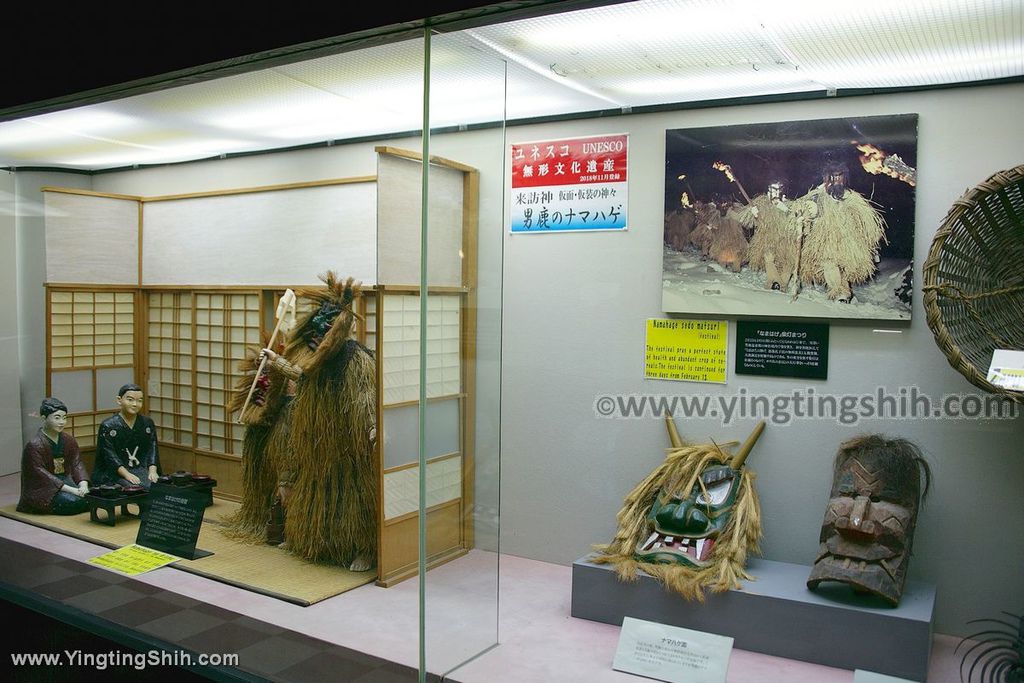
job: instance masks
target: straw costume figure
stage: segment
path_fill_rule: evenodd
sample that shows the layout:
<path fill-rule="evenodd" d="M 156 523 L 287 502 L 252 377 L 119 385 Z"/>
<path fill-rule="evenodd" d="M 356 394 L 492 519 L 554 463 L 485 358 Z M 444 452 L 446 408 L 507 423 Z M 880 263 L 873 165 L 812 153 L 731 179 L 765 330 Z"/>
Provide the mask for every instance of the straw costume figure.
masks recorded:
<path fill-rule="evenodd" d="M 844 164 L 829 164 L 825 170 L 822 183 L 800 199 L 812 201 L 817 205 L 816 215 L 811 221 L 804 239 L 800 259 L 800 276 L 803 284 L 825 284 L 829 299 L 850 303 L 853 297 L 851 285 L 866 282 L 875 274 L 879 253 L 879 244 L 884 239 L 885 225 L 883 217 L 874 204 L 857 192 L 847 187 L 848 171 Z"/>
<path fill-rule="evenodd" d="M 711 202 L 697 208 L 697 224 L 689 236 L 689 241 L 701 251 L 702 256 L 713 260 L 733 272 L 740 272 L 742 265 L 747 262 L 748 244 L 738 219 L 738 212 L 732 203 L 723 202 L 719 204 Z"/>
<path fill-rule="evenodd" d="M 690 445 L 681 441 L 669 416 L 669 431 L 672 444 L 663 463 L 631 491 L 617 517 L 619 527 L 612 543 L 595 547 L 597 553 L 592 559 L 596 564 L 613 564 L 620 581 L 635 581 L 640 570 L 653 576 L 670 590 L 688 599 L 703 600 L 705 587 L 717 593 L 740 587 L 740 579 L 751 579 L 744 569 L 748 553 L 757 552 L 761 534 L 760 507 L 753 481 L 755 475 L 742 465 L 764 427 L 762 421 L 735 455 L 729 455 L 716 445 Z"/>
<path fill-rule="evenodd" d="M 689 243 L 689 236 L 697 225 L 696 213 L 692 207 L 682 206 L 665 214 L 664 241 L 665 245 L 678 252 L 682 252 Z"/>
<path fill-rule="evenodd" d="M 260 365 L 261 350 L 249 349 L 239 367 L 243 374 L 236 386 L 229 409 L 233 413 L 241 410 L 240 420 L 246 425 L 242 445 L 242 478 L 243 496 L 239 510 L 222 528 L 235 539 L 261 543 L 267 539 L 267 521 L 275 504 L 279 506 L 279 471 L 290 466 L 287 462 L 288 444 L 289 404 L 294 395 L 295 384 L 280 373 L 265 370 L 259 374 L 249 407 L 243 411 L 245 399 Z"/>
<path fill-rule="evenodd" d="M 263 414 L 274 424 L 257 423 L 251 442 L 254 453 L 262 446 L 263 454 L 254 456 L 269 465 L 275 476 L 252 472 L 245 474 L 246 496 L 255 496 L 250 514 L 240 514 L 235 526 L 241 528 L 269 519 L 276 481 L 285 510 L 284 537 L 289 551 L 307 560 L 347 566 L 355 572 L 372 568 L 376 556 L 378 499 L 375 448 L 376 372 L 373 354 L 351 336 L 357 319 L 352 306 L 359 289 L 351 278 L 342 282 L 332 271 L 321 277 L 327 287 L 298 291 L 299 298 L 309 304 L 309 310 L 300 317 L 282 355 L 265 348 L 257 358 L 271 361 Z M 294 400 L 279 397 L 287 394 L 288 379 L 295 382 Z"/>
<path fill-rule="evenodd" d="M 696 223 L 689 233 L 687 238 L 690 244 L 701 252 L 701 256 L 708 257 L 710 252 L 714 228 L 713 224 L 716 224 L 720 214 L 717 204 L 713 202 L 705 202 L 697 200 L 694 208 Z"/>
<path fill-rule="evenodd" d="M 769 184 L 767 193 L 755 196 L 739 213 L 738 219 L 745 229 L 754 229 L 749 243 L 748 256 L 750 268 L 765 273 L 765 289 L 787 291 L 797 269 L 797 253 L 800 247 L 800 229 L 793 217 L 790 205 L 783 193 L 783 182 L 775 181 Z"/>
<path fill-rule="evenodd" d="M 713 234 L 712 241 L 709 252 L 710 257 L 721 265 L 736 273 L 740 272 L 743 264 L 747 263 L 749 246 L 741 224 L 738 219 L 739 213 L 738 209 L 739 205 L 731 202 L 720 207 L 721 214 Z"/>

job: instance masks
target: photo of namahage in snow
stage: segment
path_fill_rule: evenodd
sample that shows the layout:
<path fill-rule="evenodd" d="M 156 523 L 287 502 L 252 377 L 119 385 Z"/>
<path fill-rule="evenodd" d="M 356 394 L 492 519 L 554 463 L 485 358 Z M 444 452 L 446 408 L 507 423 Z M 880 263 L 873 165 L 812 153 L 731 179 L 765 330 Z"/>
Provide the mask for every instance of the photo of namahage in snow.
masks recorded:
<path fill-rule="evenodd" d="M 666 130 L 666 163 L 663 286 L 663 311 L 681 313 L 908 321 L 911 317 L 916 169 L 917 114 L 898 115 Z"/>

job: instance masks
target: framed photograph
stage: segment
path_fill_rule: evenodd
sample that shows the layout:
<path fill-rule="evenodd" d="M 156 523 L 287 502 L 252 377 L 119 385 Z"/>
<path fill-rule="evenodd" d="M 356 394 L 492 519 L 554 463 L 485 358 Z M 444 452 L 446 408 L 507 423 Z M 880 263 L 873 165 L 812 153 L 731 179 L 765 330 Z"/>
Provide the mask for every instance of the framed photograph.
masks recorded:
<path fill-rule="evenodd" d="M 666 130 L 663 310 L 668 313 L 872 320 L 911 320 L 918 114 L 905 114 Z"/>

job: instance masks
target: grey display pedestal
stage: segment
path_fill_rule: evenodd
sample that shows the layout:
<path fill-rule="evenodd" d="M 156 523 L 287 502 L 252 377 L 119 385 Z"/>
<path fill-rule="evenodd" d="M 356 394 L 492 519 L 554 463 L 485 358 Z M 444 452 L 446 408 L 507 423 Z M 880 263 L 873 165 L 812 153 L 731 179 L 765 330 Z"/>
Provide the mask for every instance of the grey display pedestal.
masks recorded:
<path fill-rule="evenodd" d="M 754 559 L 748 561 L 748 571 L 756 580 L 744 582 L 743 589 L 719 594 L 708 593 L 704 603 L 688 601 L 665 590 L 655 579 L 643 574 L 636 583 L 621 583 L 609 565 L 594 565 L 587 556 L 573 563 L 571 615 L 620 626 L 625 616 L 732 637 L 736 648 L 847 669 L 862 669 L 916 681 L 926 681 L 931 646 L 935 593 L 935 585 L 908 581 L 898 608 L 888 607 L 880 598 L 856 595 L 844 584 L 822 584 L 815 592 L 806 588 L 809 566 Z"/>

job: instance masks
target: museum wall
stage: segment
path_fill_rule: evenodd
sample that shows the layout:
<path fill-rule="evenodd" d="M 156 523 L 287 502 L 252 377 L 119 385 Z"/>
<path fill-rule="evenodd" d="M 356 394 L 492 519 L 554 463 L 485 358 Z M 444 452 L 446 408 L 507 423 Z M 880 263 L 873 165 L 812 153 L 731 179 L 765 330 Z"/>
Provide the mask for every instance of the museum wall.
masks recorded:
<path fill-rule="evenodd" d="M 916 278 L 936 228 L 955 198 L 992 173 L 1021 162 L 1024 134 L 1014 113 L 1024 102 L 1024 86 L 1019 84 L 877 96 L 715 108 L 509 127 L 508 142 L 625 132 L 630 134 L 630 229 L 624 233 L 507 235 L 501 225 L 505 196 L 494 176 L 502 161 L 489 130 L 434 136 L 432 151 L 481 169 L 480 278 L 480 373 L 477 434 L 478 453 L 495 449 L 499 425 L 492 420 L 500 397 L 502 552 L 566 565 L 589 551 L 590 544 L 610 541 L 623 496 L 661 460 L 668 438 L 659 419 L 608 419 L 594 413 L 597 397 L 639 395 L 731 397 L 741 392 L 772 396 L 811 386 L 820 394 L 862 396 L 883 387 L 891 394 L 913 387 L 933 398 L 977 391 L 948 365 L 925 323 L 918 281 L 910 326 L 833 323 L 828 381 L 734 377 L 731 356 L 727 386 L 643 379 L 644 320 L 661 316 L 661 287 L 665 129 L 729 124 L 905 113 L 920 114 L 915 252 Z M 932 466 L 935 482 L 919 519 L 910 579 L 938 583 L 937 631 L 963 634 L 966 620 L 1021 609 L 1024 521 L 1018 498 L 1024 479 L 1020 440 L 1024 433 L 1024 417 L 1013 420 L 861 420 L 854 425 L 823 419 L 770 423 L 748 463 L 757 472 L 765 529 L 763 552 L 768 559 L 811 564 L 830 487 L 832 458 L 841 440 L 870 431 L 906 437 L 920 445 Z M 98 175 L 91 180 L 95 190 L 144 196 L 374 174 L 373 143 L 356 144 Z M 745 438 L 756 419 L 691 418 L 678 423 L 685 439 L 722 441 Z M 496 500 L 497 463 L 489 458 L 485 471 L 478 471 L 478 500 Z M 42 348 L 35 358 L 22 358 L 22 392 L 42 381 Z M 495 548 L 487 530 L 479 530 L 478 546 Z M 42 334 L 42 310 L 38 310 L 29 327 Z M 19 175 L 19 190 L 36 181 L 35 174 Z M 418 139 L 385 143 L 418 150 Z M 41 277 L 42 257 L 32 252 L 31 261 Z M 32 221 L 19 217 L 19 237 Z M 499 328 L 501 332 L 501 366 L 497 364 Z"/>
<path fill-rule="evenodd" d="M 46 349 L 45 304 L 46 261 L 42 187 L 50 185 L 90 190 L 91 182 L 90 176 L 68 173 L 34 172 L 19 172 L 15 174 L 17 259 L 18 343 L 20 361 L 21 443 L 28 441 L 39 426 L 39 419 L 28 415 L 36 412 L 45 394 Z M 20 469 L 20 446 L 17 464 L 12 472 Z"/>
<path fill-rule="evenodd" d="M 851 395 L 915 387 L 932 397 L 977 391 L 949 366 L 926 325 L 920 294 L 920 268 L 938 225 L 957 196 L 995 172 L 1022 163 L 1024 133 L 1016 113 L 1024 103 L 1024 84 L 905 94 L 718 108 L 509 128 L 509 143 L 624 131 L 630 134 L 628 233 L 516 235 L 506 237 L 503 323 L 502 464 L 502 552 L 566 564 L 587 553 L 591 544 L 611 541 L 623 496 L 659 463 L 668 442 L 663 422 L 655 419 L 604 419 L 594 414 L 597 397 L 627 395 L 737 396 L 742 388 L 750 394 L 783 394 L 811 386 L 820 394 Z M 665 129 L 914 112 L 920 114 L 915 252 L 915 293 L 913 319 L 909 327 L 833 323 L 827 382 L 733 375 L 734 323 L 731 327 L 728 385 L 644 380 L 645 318 L 661 317 L 661 295 Z M 919 518 L 909 578 L 938 583 L 937 631 L 963 634 L 966 621 L 1024 607 L 1021 569 L 1024 565 L 1024 520 L 1019 499 L 1024 479 L 1024 417 L 1009 421 L 874 420 L 845 425 L 833 420 L 795 420 L 786 425 L 769 424 L 747 463 L 757 472 L 764 522 L 763 555 L 769 559 L 811 565 L 816 555 L 820 527 L 830 489 L 832 461 L 839 442 L 860 433 L 877 432 L 909 438 L 922 448 L 932 467 L 935 483 Z M 710 418 L 678 420 L 682 437 L 699 441 L 744 439 L 756 422 L 746 418 L 727 425 Z"/>
<path fill-rule="evenodd" d="M 0 386 L 9 387 L 16 386 L 19 380 L 20 370 L 18 342 L 18 306 L 17 297 L 13 295 L 17 290 L 17 253 L 15 199 L 16 184 L 14 174 L 10 172 L 0 172 L 0 292 L 5 293 L 0 305 Z M 0 395 L 0 474 L 8 474 L 20 470 L 21 436 L 21 404 L 19 392 L 8 391 Z"/>

